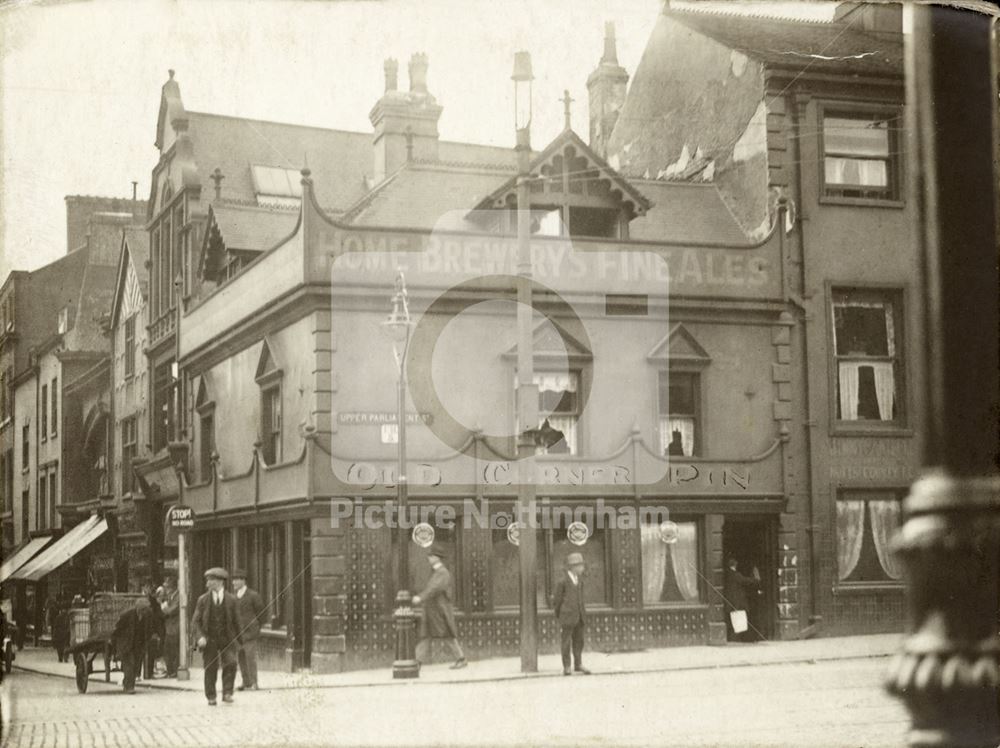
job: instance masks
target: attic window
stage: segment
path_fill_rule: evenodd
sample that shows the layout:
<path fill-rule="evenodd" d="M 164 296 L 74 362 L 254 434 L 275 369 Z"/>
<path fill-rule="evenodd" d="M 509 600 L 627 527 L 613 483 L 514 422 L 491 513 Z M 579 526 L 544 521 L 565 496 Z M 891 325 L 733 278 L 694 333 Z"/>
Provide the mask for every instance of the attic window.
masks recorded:
<path fill-rule="evenodd" d="M 252 174 L 258 202 L 276 202 L 275 198 L 285 198 L 281 202 L 290 199 L 300 200 L 302 194 L 301 177 L 299 170 L 264 166 L 260 165 L 252 165 Z"/>

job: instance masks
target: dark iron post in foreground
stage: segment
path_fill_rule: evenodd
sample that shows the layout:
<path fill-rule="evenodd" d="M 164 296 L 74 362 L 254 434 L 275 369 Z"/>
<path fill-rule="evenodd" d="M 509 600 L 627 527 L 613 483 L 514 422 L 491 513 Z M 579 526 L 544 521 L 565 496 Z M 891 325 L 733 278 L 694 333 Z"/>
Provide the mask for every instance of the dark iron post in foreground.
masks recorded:
<path fill-rule="evenodd" d="M 991 18 L 976 12 L 926 5 L 908 6 L 913 30 L 906 40 L 907 112 L 906 166 L 910 172 L 909 196 L 920 215 L 915 239 L 920 247 L 922 284 L 913 300 L 924 309 L 924 376 L 917 406 L 924 418 L 923 477 L 914 484 L 905 505 L 905 521 L 894 546 L 906 565 L 909 601 L 909 631 L 902 650 L 891 666 L 887 687 L 904 701 L 912 718 L 910 746 L 996 746 L 1000 740 L 1000 482 L 998 463 L 1000 294 L 997 269 L 997 77 L 995 24 Z"/>

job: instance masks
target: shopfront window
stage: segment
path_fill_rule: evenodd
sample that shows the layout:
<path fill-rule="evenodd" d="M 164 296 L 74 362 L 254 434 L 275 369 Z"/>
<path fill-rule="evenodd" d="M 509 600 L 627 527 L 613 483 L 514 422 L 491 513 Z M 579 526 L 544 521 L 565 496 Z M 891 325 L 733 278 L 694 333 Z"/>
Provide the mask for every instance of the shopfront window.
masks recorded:
<path fill-rule="evenodd" d="M 574 518 L 556 514 L 553 518 L 553 527 L 540 532 L 540 545 L 544 545 L 544 559 L 540 558 L 540 568 L 546 568 L 548 581 L 547 594 L 550 601 L 554 593 L 556 584 L 566 575 L 566 558 L 571 553 L 582 553 L 585 562 L 584 591 L 585 602 L 589 604 L 610 604 L 610 591 L 607 581 L 608 564 L 607 557 L 607 531 L 603 528 L 595 528 L 593 522 L 587 522 L 589 533 L 585 543 L 578 545 L 569 541 L 567 531 Z"/>
<path fill-rule="evenodd" d="M 641 541 L 643 597 L 643 605 L 655 605 L 663 603 L 690 603 L 700 601 L 699 569 L 700 550 L 697 523 L 693 521 L 677 521 L 677 537 L 672 543 L 665 542 L 660 523 L 643 521 L 640 527 Z"/>
<path fill-rule="evenodd" d="M 838 579 L 841 584 L 892 583 L 902 581 L 902 571 L 899 560 L 890 552 L 890 542 L 900 523 L 900 513 L 902 490 L 843 490 L 838 495 L 836 505 L 837 550 Z"/>
<path fill-rule="evenodd" d="M 457 529 L 460 525 L 461 519 L 457 518 L 453 527 L 431 522 L 435 530 L 433 543 L 442 547 L 446 555 L 443 563 L 452 575 L 454 600 L 455 609 L 461 609 L 462 605 L 460 590 L 461 576 L 462 571 Z M 415 595 L 424 589 L 430 578 L 432 570 L 427 558 L 427 549 L 416 544 L 407 532 L 407 540 L 409 588 Z M 392 555 L 390 566 L 392 575 L 389 589 L 394 600 L 398 576 L 398 530 L 393 530 L 391 543 Z"/>

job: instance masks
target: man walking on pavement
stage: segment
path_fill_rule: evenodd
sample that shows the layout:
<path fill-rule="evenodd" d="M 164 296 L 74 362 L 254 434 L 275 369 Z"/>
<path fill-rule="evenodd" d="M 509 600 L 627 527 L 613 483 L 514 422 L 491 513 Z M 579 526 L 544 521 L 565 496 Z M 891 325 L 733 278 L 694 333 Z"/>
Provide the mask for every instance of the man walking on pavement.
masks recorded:
<path fill-rule="evenodd" d="M 126 694 L 135 694 L 135 683 L 144 661 L 154 623 L 152 619 L 150 604 L 148 598 L 143 597 L 136 600 L 134 607 L 126 611 L 119 617 L 111 638 L 112 645 L 122 665 L 123 675 L 123 689 Z"/>
<path fill-rule="evenodd" d="M 164 617 L 165 636 L 164 641 L 164 657 L 166 664 L 166 677 L 176 678 L 179 662 L 179 595 L 176 583 L 176 578 L 168 574 L 164 579 L 163 586 L 163 601 L 161 605 Z"/>
<path fill-rule="evenodd" d="M 585 566 L 582 553 L 569 553 L 566 560 L 567 572 L 557 584 L 554 597 L 554 612 L 561 625 L 561 647 L 563 674 L 569 676 L 573 671 L 583 674 L 591 674 L 582 664 L 582 654 L 584 643 L 585 608 L 582 578 Z M 574 668 L 570 669 L 570 657 L 571 649 Z"/>
<path fill-rule="evenodd" d="M 260 635 L 261 619 L 266 608 L 259 594 L 246 585 L 246 571 L 236 570 L 233 574 L 233 587 L 237 601 L 238 621 L 241 634 L 241 645 L 238 656 L 241 684 L 237 690 L 258 690 L 257 665 L 257 643 Z"/>
<path fill-rule="evenodd" d="M 207 591 L 198 598 L 191 624 L 193 636 L 203 656 L 205 695 L 210 706 L 216 705 L 216 686 L 220 661 L 222 666 L 222 680 L 223 702 L 232 703 L 237 661 L 237 652 L 240 645 L 240 632 L 236 597 L 224 590 L 224 584 L 229 575 L 225 569 L 214 567 L 205 572 Z"/>
<path fill-rule="evenodd" d="M 462 649 L 457 640 L 457 630 L 453 609 L 453 587 L 451 574 L 442 563 L 446 553 L 441 546 L 435 544 L 428 550 L 428 561 L 433 569 L 431 577 L 421 593 L 413 597 L 413 605 L 423 605 L 423 615 L 421 619 L 419 641 L 416 648 L 415 657 L 420 664 L 427 660 L 432 639 L 442 640 L 456 658 L 451 668 L 456 669 L 464 668 L 468 665 Z"/>

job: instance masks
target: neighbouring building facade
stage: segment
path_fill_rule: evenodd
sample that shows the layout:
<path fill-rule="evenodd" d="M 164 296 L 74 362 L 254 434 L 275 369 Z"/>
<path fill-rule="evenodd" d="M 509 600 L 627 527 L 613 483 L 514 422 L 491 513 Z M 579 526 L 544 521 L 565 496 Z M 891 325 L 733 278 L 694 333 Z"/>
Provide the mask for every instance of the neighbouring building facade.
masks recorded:
<path fill-rule="evenodd" d="M 113 507 L 106 477 L 110 378 L 107 357 L 106 321 L 123 227 L 134 223 L 139 207 L 135 201 L 73 196 L 67 198 L 68 238 L 70 249 L 66 256 L 34 272 L 12 272 L 4 289 L 11 312 L 3 353 L 10 378 L 3 395 L 9 405 L 4 429 L 17 444 L 7 450 L 7 496 L 16 497 L 5 514 L 5 559 L 42 537 L 52 539 L 51 549 L 61 543 L 68 552 L 62 555 L 36 544 L 18 568 L 5 569 L 4 586 L 16 619 L 37 637 L 46 629 L 45 600 L 114 587 L 110 562 L 114 540 L 103 523 L 104 512 Z"/>

